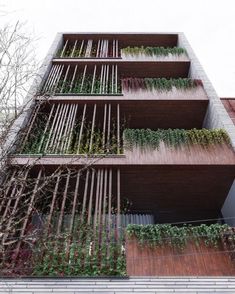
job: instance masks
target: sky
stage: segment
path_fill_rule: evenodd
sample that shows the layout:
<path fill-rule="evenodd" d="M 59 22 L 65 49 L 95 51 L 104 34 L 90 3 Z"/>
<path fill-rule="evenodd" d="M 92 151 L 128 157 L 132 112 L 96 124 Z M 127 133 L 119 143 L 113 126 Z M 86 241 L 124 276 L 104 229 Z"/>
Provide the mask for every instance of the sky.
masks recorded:
<path fill-rule="evenodd" d="M 0 0 L 0 11 L 7 11 L 6 15 L 0 15 L 0 26 L 9 23 L 13 24 L 19 20 L 27 23 L 28 30 L 33 33 L 38 40 L 36 49 L 39 60 L 44 58 L 57 32 L 169 32 L 175 32 L 179 31 L 184 32 L 217 92 L 220 97 L 235 97 L 235 0 L 196 0 L 198 1 L 187 0 L 102 0 Z"/>

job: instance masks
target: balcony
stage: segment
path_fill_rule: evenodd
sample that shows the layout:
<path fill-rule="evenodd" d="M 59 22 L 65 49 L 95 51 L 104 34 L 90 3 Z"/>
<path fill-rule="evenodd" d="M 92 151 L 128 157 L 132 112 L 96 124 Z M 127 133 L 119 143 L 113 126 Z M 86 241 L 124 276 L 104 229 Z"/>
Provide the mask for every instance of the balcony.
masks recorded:
<path fill-rule="evenodd" d="M 85 96 L 93 95 L 96 96 L 105 96 L 114 95 L 116 96 L 121 95 L 121 90 L 120 79 L 118 75 L 118 67 L 116 64 L 108 65 L 93 65 L 85 64 L 72 66 L 70 65 L 58 65 L 53 65 L 43 86 L 39 94 L 51 96 L 52 95 L 62 95 Z"/>
<path fill-rule="evenodd" d="M 195 91 L 187 92 L 189 90 L 201 89 L 196 96 L 198 99 L 205 100 L 207 99 L 205 92 L 203 90 L 203 86 L 200 81 L 194 80 L 187 78 L 187 68 L 182 68 L 179 66 L 167 69 L 167 66 L 156 66 L 153 64 L 145 67 L 146 63 L 141 65 L 137 62 L 130 65 L 129 63 L 117 64 L 110 63 L 102 64 L 93 63 L 67 64 L 53 64 L 45 82 L 38 94 L 39 95 L 45 95 L 51 97 L 55 96 L 59 99 L 58 95 L 69 96 L 97 96 L 101 96 L 102 99 L 108 99 L 104 96 L 118 96 L 123 94 L 127 96 L 130 91 L 147 90 L 151 94 L 155 89 L 154 96 L 157 96 L 157 92 L 162 92 L 162 98 L 164 98 L 164 93 L 173 90 L 182 90 L 176 97 L 182 96 L 184 97 L 188 95 L 189 99 L 195 99 L 194 97 Z M 173 92 L 171 96 L 173 98 L 175 93 Z M 184 90 L 186 95 L 183 94 Z M 167 99 L 167 94 L 165 98 Z"/>
<path fill-rule="evenodd" d="M 166 100 L 170 99 L 181 100 L 185 100 L 189 99 L 196 100 L 207 100 L 207 97 L 200 80 L 195 80 L 187 78 L 165 78 L 151 77 L 153 73 L 148 73 L 150 77 L 139 77 L 138 76 L 137 72 L 134 77 L 127 77 L 128 72 L 120 72 L 118 64 L 94 65 L 85 64 L 80 66 L 53 65 L 39 95 L 52 96 L 51 99 L 68 99 L 67 95 L 72 99 L 70 96 L 82 96 L 83 100 L 87 96 L 101 96 L 100 99 L 109 99 L 105 96 L 112 96 L 117 99 L 122 99 L 122 97 L 115 97 L 116 96 L 124 96 L 123 99 L 155 99 Z"/>
<path fill-rule="evenodd" d="M 203 224 L 200 226 L 186 226 L 180 227 L 168 225 L 142 226 L 134 225 L 127 228 L 129 235 L 127 239 L 126 248 L 127 274 L 131 276 L 219 276 L 234 275 L 235 271 L 234 264 L 234 243 L 233 239 L 234 233 L 234 229 L 219 224 L 207 225 Z M 139 235 L 142 231 L 142 236 Z"/>
<path fill-rule="evenodd" d="M 115 64 L 113 60 L 109 60 L 101 61 L 103 60 L 90 59 L 89 61 L 89 65 L 112 65 L 117 64 L 122 73 L 127 76 L 131 76 L 134 72 L 137 77 L 141 77 L 145 76 L 154 77 L 177 78 L 187 78 L 188 76 L 190 65 L 190 61 L 179 61 L 175 62 L 171 61 L 142 61 L 144 62 L 135 61 L 115 60 Z M 54 65 L 65 65 L 70 66 L 74 65 L 74 66 L 78 65 L 83 66 L 88 64 L 87 59 L 54 59 L 52 63 Z"/>
<path fill-rule="evenodd" d="M 93 59 L 95 58 L 100 59 L 104 59 L 121 58 L 120 54 L 119 41 L 116 39 L 109 40 L 107 39 L 102 39 L 96 40 L 88 39 L 90 40 L 79 39 L 71 40 L 67 39 L 62 46 L 58 51 L 55 57 L 58 58 L 65 58 L 88 59 Z"/>
<path fill-rule="evenodd" d="M 26 169 L 15 168 L 8 170 L 7 176 L 2 184 L 0 208 L 1 215 L 0 220 L 0 227 L 2 232 L 1 239 L 2 253 L 0 257 L 0 271 L 2 276 L 35 275 L 48 275 L 47 258 L 51 260 L 50 265 L 60 259 L 60 264 L 67 268 L 69 259 L 71 275 L 125 275 L 125 262 L 124 255 L 121 251 L 120 230 L 120 214 L 125 211 L 125 199 L 120 199 L 120 171 L 116 169 L 73 169 L 57 167 L 51 169 L 34 167 Z M 50 271 L 52 275 L 69 275 L 69 271 L 60 269 L 55 265 L 54 270 Z M 105 266 L 101 266 L 100 260 L 103 255 L 102 262 Z"/>
<path fill-rule="evenodd" d="M 123 34 L 113 34 L 115 35 L 108 34 L 100 35 L 90 34 L 90 36 L 80 35 L 64 35 L 64 40 L 62 45 L 56 54 L 55 59 L 110 59 L 137 60 L 142 61 L 151 60 L 158 61 L 156 60 L 165 61 L 189 61 L 186 50 L 182 48 L 177 47 L 177 35 L 160 35 L 162 34 L 154 35 L 149 34 L 144 35 L 138 34 L 131 34 L 127 35 Z"/>
<path fill-rule="evenodd" d="M 9 159 L 11 164 L 16 166 L 25 165 L 38 168 L 42 165 L 49 169 L 62 165 L 75 168 L 86 166 L 92 166 L 96 168 L 110 168 L 114 166 L 121 168 L 121 195 L 128 195 L 128 199 L 133 203 L 133 212 L 157 215 L 158 222 L 175 221 L 182 221 L 190 219 L 216 218 L 227 196 L 234 179 L 235 165 L 235 156 L 226 133 L 222 130 L 215 130 L 197 129 L 187 130 L 172 129 L 164 130 L 160 129 L 154 130 L 116 128 L 115 124 L 110 124 L 110 120 L 106 121 L 104 132 L 102 127 L 97 129 L 88 122 L 94 119 L 86 121 L 87 128 L 71 118 L 63 124 L 56 124 L 57 119 L 51 119 L 45 118 L 46 123 L 40 134 L 35 134 L 35 130 L 39 130 L 39 122 L 34 123 L 37 127 L 29 126 L 19 145 L 19 154 L 12 154 Z M 94 114 L 94 107 L 87 109 L 88 116 Z M 106 106 L 106 117 L 111 116 L 110 108 Z M 79 127 L 68 127 L 69 122 Z M 115 115 L 117 109 L 112 107 L 111 109 Z M 84 114 L 84 108 L 79 111 Z"/>
<path fill-rule="evenodd" d="M 122 121 L 120 117 L 120 109 L 119 105 L 112 106 L 111 104 L 106 104 L 101 106 L 96 104 L 81 104 L 57 103 L 50 104 L 46 103 L 42 104 L 36 104 L 35 110 L 32 114 L 27 127 L 20 133 L 18 146 L 16 152 L 23 154 L 41 154 L 48 155 L 46 154 L 59 155 L 71 155 L 77 157 L 81 155 L 89 156 L 93 155 L 97 155 L 101 157 L 115 154 L 115 155 L 123 154 L 123 146 L 121 134 L 122 130 Z"/>
<path fill-rule="evenodd" d="M 142 76 L 135 71 L 135 76 L 127 66 L 126 71 L 121 71 L 119 66 L 115 65 L 92 65 L 88 64 L 79 66 L 59 64 L 61 65 L 53 65 L 46 81 L 36 99 L 42 101 L 62 102 L 82 104 L 82 101 L 87 103 L 101 105 L 107 103 L 112 104 L 119 103 L 123 116 L 131 122 L 130 127 L 139 128 L 154 128 L 157 126 L 160 128 L 168 128 L 173 126 L 176 128 L 200 128 L 202 127 L 208 104 L 208 99 L 200 81 L 186 78 L 160 78 L 156 77 L 156 66 L 153 71 L 148 71 L 145 76 L 142 72 Z M 145 112 L 148 116 L 148 122 L 145 124 L 141 118 Z"/>
<path fill-rule="evenodd" d="M 163 222 L 161 214 L 164 205 L 176 209 L 181 206 L 177 221 L 189 220 L 187 213 L 195 216 L 198 222 L 204 209 L 209 208 L 216 216 L 212 222 L 216 222 L 218 215 L 215 207 L 218 203 L 219 181 L 214 184 L 215 193 L 209 193 L 208 186 L 199 178 L 200 185 L 188 180 L 190 171 L 185 174 L 188 178 L 184 177 L 178 188 L 170 186 L 167 192 L 162 176 L 164 172 L 140 170 L 141 175 L 130 170 L 104 167 L 83 169 L 56 166 L 52 167 L 30 166 L 26 168 L 13 168 L 7 173 L 8 177 L 4 180 L 0 206 L 1 217 L 0 226 L 4 233 L 2 237 L 2 249 L 5 254 L 0 267 L 2 276 L 16 276 L 20 275 L 39 276 L 50 274 L 52 276 L 73 276 L 127 275 L 175 275 L 179 274 L 212 275 L 230 275 L 234 273 L 233 263 L 230 258 L 234 249 L 234 231 L 229 227 L 216 224 L 199 227 L 176 227 L 159 223 Z M 150 187 L 149 180 L 153 182 L 158 191 L 152 189 L 156 200 L 149 202 L 149 190 L 145 187 Z M 172 222 L 177 213 L 173 211 L 164 222 Z M 203 266 L 187 267 L 190 263 L 203 264 Z M 184 194 L 185 201 L 175 195 L 175 191 L 179 192 L 179 196 Z M 186 191 L 183 183 L 187 183 L 191 190 Z M 147 229 L 155 227 L 154 223 L 158 223 L 157 229 Z M 208 194 L 200 194 L 198 188 Z M 159 186 L 164 194 L 159 194 Z M 174 184 L 179 183 L 177 176 Z M 139 196 L 142 192 L 142 198 L 141 203 Z M 161 181 L 155 183 L 156 177 Z M 185 211 L 181 209 L 184 202 Z M 127 239 L 124 244 L 124 235 Z M 202 172 L 196 171 L 200 176 Z M 210 180 L 215 181 L 210 175 Z M 178 175 L 180 170 L 176 169 Z M 165 174 L 169 174 L 169 169 Z M 207 214 L 207 218 L 212 216 Z M 141 230 L 145 230 L 142 235 Z"/>
<path fill-rule="evenodd" d="M 56 103 L 52 105 L 45 104 L 42 108 L 40 104 L 32 116 L 28 126 L 22 133 L 19 138 L 18 149 L 15 151 L 20 155 L 13 156 L 13 164 L 33 164 L 36 158 L 37 164 L 69 164 L 74 165 L 94 162 L 94 158 L 97 158 L 96 165 L 120 165 L 124 166 L 133 165 L 198 165 L 210 165 L 233 166 L 235 162 L 235 156 L 227 134 L 222 129 L 193 129 L 189 130 L 181 129 L 161 129 L 153 130 L 149 129 L 126 128 L 126 125 L 134 125 L 137 121 L 131 118 L 128 122 L 122 115 L 119 104 L 115 105 L 108 104 L 102 105 L 91 105 L 83 104 L 83 108 L 76 104 L 68 104 Z"/>

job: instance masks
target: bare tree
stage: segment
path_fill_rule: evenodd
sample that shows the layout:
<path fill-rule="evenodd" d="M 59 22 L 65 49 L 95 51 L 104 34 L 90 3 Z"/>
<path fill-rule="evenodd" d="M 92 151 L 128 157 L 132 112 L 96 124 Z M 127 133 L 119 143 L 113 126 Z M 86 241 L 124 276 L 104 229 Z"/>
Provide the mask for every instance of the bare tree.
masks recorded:
<path fill-rule="evenodd" d="M 9 267 L 14 271 L 18 263 L 18 271 L 22 271 L 21 261 L 27 259 L 25 252 L 30 252 L 41 233 L 43 224 L 45 231 L 57 240 L 66 240 L 66 253 L 71 246 L 74 230 L 78 230 L 76 223 L 86 222 L 90 227 L 94 213 L 94 224 L 90 230 L 98 240 L 94 239 L 82 241 L 79 233 L 80 245 L 90 252 L 91 243 L 95 253 L 96 243 L 100 243 L 96 262 L 99 263 L 101 251 L 101 245 L 106 247 L 106 243 L 111 243 L 111 237 L 110 232 L 101 243 L 101 235 L 96 233 L 97 224 L 102 227 L 109 226 L 109 233 L 112 229 L 111 218 L 114 208 L 119 211 L 116 207 L 116 193 L 112 183 L 115 179 L 120 182 L 119 172 L 113 174 L 111 169 L 91 168 L 94 164 L 106 155 L 107 151 L 111 152 L 110 144 L 101 141 L 97 144 L 89 121 L 87 127 L 87 137 L 89 133 L 89 150 L 80 153 L 89 153 L 81 157 L 82 161 L 81 167 L 73 169 L 68 167 L 81 156 L 74 154 L 68 164 L 57 167 L 53 172 L 47 173 L 43 166 L 36 163 L 48 152 L 47 148 L 39 154 L 35 153 L 35 161 L 23 167 L 14 168 L 7 165 L 9 156 L 14 147 L 22 149 L 29 140 L 38 143 L 36 134 L 39 128 L 38 120 L 34 122 L 34 113 L 44 105 L 53 93 L 44 95 L 40 93 L 42 100 L 32 103 L 36 95 L 34 86 L 33 89 L 34 93 L 28 93 L 30 85 L 35 78 L 40 78 L 37 73 L 39 68 L 35 57 L 34 46 L 34 40 L 29 34 L 25 34 L 25 25 L 18 22 L 13 26 L 7 25 L 0 30 L 0 149 L 0 172 L 3 176 L 0 188 L 0 263 L 4 261 L 0 270 L 3 275 L 3 268 L 7 269 L 6 262 L 10 261 Z M 58 131 L 55 135 L 55 148 L 69 145 L 70 131 L 70 126 L 66 119 L 64 122 L 66 133 L 64 138 Z M 93 144 L 99 146 L 101 142 L 106 153 L 97 157 L 89 158 L 94 152 Z M 66 231 L 66 235 L 63 227 L 66 220 L 70 224 Z M 55 226 L 53 222 L 58 218 L 55 237 L 53 231 Z M 22 118 L 29 122 L 22 128 Z M 82 123 L 84 118 L 76 117 Z M 43 132 L 42 143 L 46 140 Z M 37 149 L 42 149 L 40 143 Z M 46 122 L 42 127 L 47 128 Z M 35 219 L 37 224 L 32 226 Z M 5 144 L 6 140 L 12 144 Z M 112 254 L 108 252 L 108 257 Z M 16 123 L 19 127 L 15 128 Z M 40 246 L 40 252 L 43 252 Z"/>
<path fill-rule="evenodd" d="M 38 68 L 38 64 L 36 60 L 35 47 L 35 39 L 30 35 L 32 34 L 26 32 L 26 25 L 23 23 L 17 22 L 14 26 L 7 24 L 4 27 L 0 28 L 0 140 L 2 141 L 6 135 L 9 128 L 20 112 L 24 103 L 24 99 L 29 89 L 31 83 L 36 74 Z"/>

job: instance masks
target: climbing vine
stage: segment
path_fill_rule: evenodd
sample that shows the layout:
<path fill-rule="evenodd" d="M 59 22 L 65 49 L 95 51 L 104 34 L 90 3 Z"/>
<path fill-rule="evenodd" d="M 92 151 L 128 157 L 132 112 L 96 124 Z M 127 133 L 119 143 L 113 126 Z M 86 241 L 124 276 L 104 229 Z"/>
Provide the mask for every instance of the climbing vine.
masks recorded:
<path fill-rule="evenodd" d="M 50 130 L 44 131 L 46 123 L 48 118 L 48 114 L 44 115 L 40 113 L 36 121 L 36 126 L 30 134 L 22 150 L 22 147 L 20 143 L 16 151 L 17 153 L 26 154 L 84 154 L 88 155 L 109 154 L 123 154 L 123 147 L 122 140 L 118 141 L 117 134 L 117 124 L 116 120 L 112 119 L 111 121 L 110 136 L 108 140 L 103 132 L 102 125 L 98 124 L 92 131 L 92 123 L 89 121 L 84 121 L 84 125 L 81 137 L 80 136 L 81 126 L 81 122 L 79 121 L 76 123 L 71 133 L 71 138 L 70 143 L 67 148 L 63 148 L 63 147 L 68 138 L 67 136 L 61 136 L 51 147 L 49 143 L 50 141 Z"/>
<path fill-rule="evenodd" d="M 94 228 L 86 224 L 87 225 L 80 226 L 78 232 L 78 238 L 70 242 L 69 243 L 70 237 L 65 234 L 61 234 L 59 240 L 56 236 L 44 239 L 35 246 L 32 253 L 32 261 L 34 268 L 32 275 L 35 276 L 105 276 L 126 276 L 126 260 L 125 253 L 122 248 L 122 242 L 115 241 L 114 236 L 114 232 L 112 232 L 110 241 L 106 238 L 102 232 L 94 232 Z"/>
<path fill-rule="evenodd" d="M 210 225 L 202 224 L 198 226 L 186 225 L 186 224 L 180 227 L 169 224 L 145 225 L 138 225 L 132 224 L 127 226 L 126 231 L 128 238 L 136 237 L 138 241 L 142 245 L 146 244 L 152 246 L 158 246 L 167 245 L 178 248 L 183 249 L 190 240 L 198 244 L 203 241 L 206 246 L 212 246 L 217 247 L 223 235 L 229 231 L 229 226 L 225 224 L 224 225 L 218 224 L 212 224 Z"/>
<path fill-rule="evenodd" d="M 177 147 L 181 145 L 188 144 L 188 145 L 197 144 L 206 147 L 213 144 L 222 144 L 224 143 L 229 144 L 230 140 L 228 135 L 225 130 L 221 129 L 194 129 L 189 130 L 181 129 L 159 129 L 155 130 L 147 129 L 125 129 L 124 132 L 125 148 L 132 149 L 135 145 L 143 148 L 149 147 L 154 149 L 158 149 L 161 141 L 163 141 L 167 146 L 172 147 Z"/>

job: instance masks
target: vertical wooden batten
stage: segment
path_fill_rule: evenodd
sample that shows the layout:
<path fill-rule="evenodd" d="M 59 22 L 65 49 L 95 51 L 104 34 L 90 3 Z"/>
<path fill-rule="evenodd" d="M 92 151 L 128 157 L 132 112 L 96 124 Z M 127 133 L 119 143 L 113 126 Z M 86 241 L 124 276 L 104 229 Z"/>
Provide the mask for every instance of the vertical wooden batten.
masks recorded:
<path fill-rule="evenodd" d="M 61 171 L 62 170 L 59 170 L 57 176 L 56 175 L 56 180 L 55 187 L 53 191 L 52 200 L 50 205 L 50 209 L 49 214 L 46 225 L 46 233 L 48 236 L 50 228 L 53 214 L 54 210 L 54 208 L 57 196 L 59 184 L 60 183 Z"/>
<path fill-rule="evenodd" d="M 69 184 L 71 171 L 69 169 L 67 174 L 65 188 L 63 195 L 63 198 L 60 210 L 60 214 L 57 227 L 57 235 L 60 235 L 62 227 L 62 225 L 64 214 L 65 205 L 66 201 L 67 195 Z"/>

